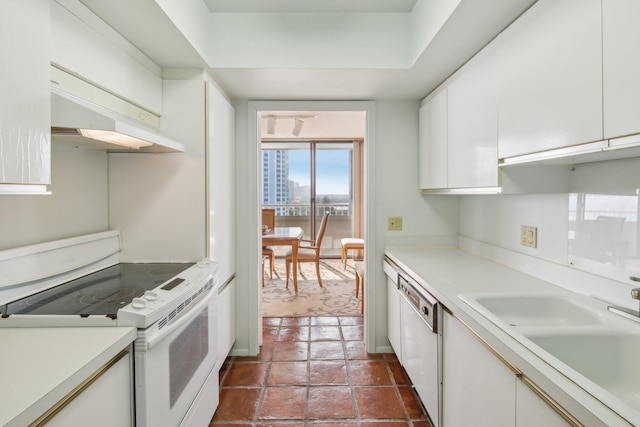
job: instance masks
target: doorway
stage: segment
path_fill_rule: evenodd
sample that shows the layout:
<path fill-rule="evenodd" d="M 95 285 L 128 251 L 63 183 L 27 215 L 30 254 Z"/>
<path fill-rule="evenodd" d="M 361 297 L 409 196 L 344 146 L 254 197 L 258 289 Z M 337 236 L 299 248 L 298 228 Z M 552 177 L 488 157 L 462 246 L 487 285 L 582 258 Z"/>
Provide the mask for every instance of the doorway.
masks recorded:
<path fill-rule="evenodd" d="M 362 294 L 355 289 L 355 269 L 351 260 L 341 263 L 342 239 L 355 237 L 362 238 L 363 219 L 362 158 L 367 115 L 361 111 L 260 111 L 261 207 L 264 212 L 275 212 L 275 231 L 279 233 L 295 228 L 303 232 L 299 251 L 309 262 L 300 263 L 296 279 L 297 293 L 285 285 L 293 279 L 293 272 L 288 280 L 285 260 L 290 260 L 291 246 L 269 246 L 263 251 L 266 255 L 263 265 L 262 312 L 264 317 L 343 316 L 362 316 Z M 274 260 L 275 268 L 271 270 L 271 260 Z"/>
<path fill-rule="evenodd" d="M 237 111 L 247 116 L 246 126 L 239 125 L 237 131 L 240 138 L 236 151 L 239 161 L 238 188 L 239 194 L 245 194 L 249 197 L 239 197 L 236 202 L 239 224 L 246 224 L 237 228 L 238 240 L 237 250 L 238 260 L 237 278 L 241 295 L 241 307 L 246 308 L 247 320 L 238 325 L 237 346 L 249 355 L 258 353 L 262 337 L 262 326 L 260 288 L 260 220 L 256 213 L 260 207 L 261 184 L 260 167 L 261 122 L 263 112 L 272 111 L 320 111 L 324 112 L 357 111 L 365 114 L 365 135 L 363 149 L 363 204 L 362 209 L 364 239 L 370 243 L 365 248 L 365 258 L 372 259 L 366 266 L 367 275 L 372 278 L 372 273 L 381 267 L 381 263 L 374 256 L 376 230 L 375 206 L 375 194 L 369 190 L 369 183 L 375 169 L 375 101 L 249 101 L 245 111 L 241 103 L 237 104 Z M 365 306 L 364 320 L 365 330 L 365 344 L 369 352 L 376 352 L 377 329 L 378 324 L 377 314 L 384 310 L 384 295 L 376 297 L 375 286 L 365 287 L 365 298 L 368 302 Z"/>

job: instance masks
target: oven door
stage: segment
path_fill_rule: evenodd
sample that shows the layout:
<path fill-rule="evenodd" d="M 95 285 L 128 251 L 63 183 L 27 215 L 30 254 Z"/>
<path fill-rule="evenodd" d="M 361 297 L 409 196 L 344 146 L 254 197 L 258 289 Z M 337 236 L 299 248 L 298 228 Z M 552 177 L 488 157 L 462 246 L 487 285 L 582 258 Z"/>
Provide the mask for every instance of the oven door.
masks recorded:
<path fill-rule="evenodd" d="M 218 375 L 213 371 L 217 361 L 217 292 L 211 288 L 208 293 L 202 296 L 196 303 L 159 329 L 157 323 L 146 329 L 139 331 L 135 346 L 136 426 L 141 427 L 199 425 L 201 420 L 206 420 L 203 425 L 207 425 L 216 409 L 218 400 Z"/>

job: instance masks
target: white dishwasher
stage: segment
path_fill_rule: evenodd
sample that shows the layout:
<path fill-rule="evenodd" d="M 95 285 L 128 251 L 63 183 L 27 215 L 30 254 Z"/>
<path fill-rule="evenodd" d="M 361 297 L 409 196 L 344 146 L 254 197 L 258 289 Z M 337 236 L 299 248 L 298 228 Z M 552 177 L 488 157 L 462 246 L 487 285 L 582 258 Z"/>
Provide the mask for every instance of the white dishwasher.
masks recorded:
<path fill-rule="evenodd" d="M 441 307 L 437 300 L 415 281 L 403 271 L 398 270 L 398 290 L 401 295 L 400 302 L 401 346 L 401 361 L 416 391 L 425 407 L 434 427 L 440 427 L 441 399 L 441 359 L 442 355 L 441 346 L 442 336 L 440 331 Z"/>

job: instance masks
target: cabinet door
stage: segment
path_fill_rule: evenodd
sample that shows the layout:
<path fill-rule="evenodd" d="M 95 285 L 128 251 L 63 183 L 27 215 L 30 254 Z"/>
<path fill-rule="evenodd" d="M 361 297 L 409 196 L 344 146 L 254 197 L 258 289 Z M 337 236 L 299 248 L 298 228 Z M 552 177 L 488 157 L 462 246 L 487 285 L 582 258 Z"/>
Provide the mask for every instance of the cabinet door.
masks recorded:
<path fill-rule="evenodd" d="M 636 0 L 603 0 L 603 67 L 604 101 L 604 138 L 609 138 L 633 134 L 640 132 L 640 86 L 640 29 L 637 19 L 640 14 L 640 3 Z"/>
<path fill-rule="evenodd" d="M 400 339 L 400 320 L 401 316 L 400 311 L 400 294 L 397 288 L 397 284 L 391 277 L 387 276 L 388 319 L 388 338 L 399 360 L 402 360 L 402 353 Z"/>
<path fill-rule="evenodd" d="M 508 28 L 503 33 L 498 40 L 498 61 L 499 157 L 502 158 L 563 147 L 602 139 L 602 71 L 601 0 L 540 0 Z"/>
<path fill-rule="evenodd" d="M 106 89 L 106 93 L 112 94 L 144 109 L 138 114 L 151 113 L 158 115 L 163 114 L 161 68 L 107 24 L 96 16 L 80 2 L 52 2 L 51 17 L 52 25 L 50 37 L 51 41 L 51 63 L 88 82 L 98 88 Z M 104 99 L 100 89 L 90 89 L 86 92 L 71 92 L 75 95 L 108 108 L 114 108 L 119 104 L 111 104 L 110 99 Z M 113 7 L 108 2 L 93 6 L 106 8 Z M 66 91 L 65 84 L 60 88 Z M 125 114 L 126 109 L 118 112 Z"/>
<path fill-rule="evenodd" d="M 220 319 L 218 332 L 219 348 L 218 367 L 222 365 L 229 353 L 235 341 L 235 280 L 234 278 L 218 296 L 219 312 Z"/>
<path fill-rule="evenodd" d="M 492 43 L 478 54 L 458 72 L 447 88 L 448 121 L 448 188 L 494 187 L 499 185 L 498 153 L 497 152 L 498 140 L 497 91 L 495 47 Z"/>
<path fill-rule="evenodd" d="M 449 427 L 465 426 L 484 427 L 505 427 L 514 425 L 515 415 L 515 375 L 454 317 L 445 313 L 443 335 L 443 425 Z"/>
<path fill-rule="evenodd" d="M 521 381 L 517 381 L 516 398 L 517 411 L 516 418 L 516 427 L 538 427 L 542 426 L 549 427 L 566 427 L 570 425 L 540 398 L 525 384 Z"/>
<path fill-rule="evenodd" d="M 447 175 L 447 93 L 446 88 L 437 93 L 420 109 L 419 116 L 419 135 L 420 189 L 439 189 L 448 188 Z"/>
<path fill-rule="evenodd" d="M 225 280 L 235 273 L 235 169 L 235 111 L 233 107 L 221 92 L 212 83 L 206 82 L 207 106 L 207 133 L 208 205 L 207 209 L 208 215 L 207 222 L 209 234 L 208 239 L 209 249 L 208 253 L 211 258 L 220 262 L 219 273 L 221 279 Z"/>
<path fill-rule="evenodd" d="M 50 90 L 49 86 L 50 30 L 50 2 L 46 0 L 10 0 L 2 3 L 0 7 L 0 23 L 4 36 L 0 38 L 0 50 L 3 54 L 2 75 L 0 82 L 0 183 L 13 184 L 35 184 L 42 185 L 50 183 Z"/>
<path fill-rule="evenodd" d="M 47 423 L 47 427 L 63 427 L 89 425 L 93 427 L 108 427 L 119 426 L 124 427 L 133 425 L 133 415 L 132 406 L 133 402 L 131 372 L 131 355 L 127 354 L 119 360 L 86 389 L 76 397 Z"/>

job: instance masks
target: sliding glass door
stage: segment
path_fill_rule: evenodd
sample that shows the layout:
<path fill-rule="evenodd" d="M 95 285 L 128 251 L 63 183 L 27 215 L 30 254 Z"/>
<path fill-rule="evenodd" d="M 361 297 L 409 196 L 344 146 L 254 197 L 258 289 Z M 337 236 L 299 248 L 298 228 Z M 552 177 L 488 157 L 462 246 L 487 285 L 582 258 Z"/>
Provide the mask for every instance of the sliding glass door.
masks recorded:
<path fill-rule="evenodd" d="M 327 211 L 331 213 L 322 246 L 322 257 L 340 257 L 340 238 L 354 236 L 354 142 L 311 142 L 262 142 L 262 206 L 276 208 L 276 226 L 300 226 L 305 230 L 305 238 L 314 238 L 323 215 Z"/>

